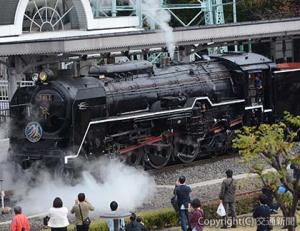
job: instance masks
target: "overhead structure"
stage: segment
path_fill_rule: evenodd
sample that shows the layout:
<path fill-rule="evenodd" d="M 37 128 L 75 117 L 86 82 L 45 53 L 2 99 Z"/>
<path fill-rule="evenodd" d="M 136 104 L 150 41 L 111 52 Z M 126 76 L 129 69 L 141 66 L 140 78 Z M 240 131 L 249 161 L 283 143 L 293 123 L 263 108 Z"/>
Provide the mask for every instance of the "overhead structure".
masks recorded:
<path fill-rule="evenodd" d="M 143 31 L 122 29 L 118 30 L 120 34 L 116 36 L 116 30 L 106 30 L 100 35 L 96 33 L 99 31 L 76 31 L 52 32 L 25 34 L 18 37 L 4 38 L 0 38 L 0 56 L 27 55 L 60 54 L 76 53 L 80 54 L 84 53 L 101 52 L 108 52 L 162 47 L 166 45 L 162 31 Z M 266 38 L 288 36 L 295 36 L 300 34 L 300 18 L 289 18 L 291 19 L 269 20 L 270 21 L 231 24 L 227 24 L 222 27 L 218 26 L 190 28 L 184 28 L 174 31 L 174 35 L 177 45 L 182 46 L 192 44 L 203 44 L 211 42 L 217 44 L 221 44 L 225 42 L 240 41 L 247 41 L 250 37 L 252 40 Z M 50 34 L 52 38 L 49 39 Z"/>
<path fill-rule="evenodd" d="M 222 0 L 202 0 L 191 4 L 185 2 L 178 4 L 172 4 L 167 0 L 155 0 L 151 1 L 141 0 L 0 0 L 3 5 L 8 6 L 0 9 L 0 37 L 7 37 L 9 42 L 9 37 L 31 33 L 42 32 L 68 31 L 72 30 L 71 35 L 75 32 L 90 31 L 97 31 L 96 34 L 101 34 L 101 30 L 127 28 L 144 28 L 159 29 L 168 25 L 169 17 L 171 17 L 172 28 L 178 26 L 183 27 L 218 24 L 224 24 L 224 15 L 223 4 L 232 4 Z M 53 38 L 50 34 L 41 37 Z M 161 11 L 167 14 L 161 16 Z M 184 14 L 186 10 L 190 15 Z M 112 32 L 117 34 L 117 31 Z"/>
<path fill-rule="evenodd" d="M 7 7 L 0 7 L 0 37 L 20 35 L 24 32 L 40 32 L 58 30 L 78 29 L 85 30 L 92 30 L 112 28 L 116 28 L 135 27 L 139 26 L 139 22 L 138 17 L 133 15 L 111 18 L 98 18 L 94 16 L 91 5 L 93 3 L 88 0 L 0 0 L 1 5 L 5 5 Z"/>
<path fill-rule="evenodd" d="M 187 1 L 183 1 L 180 3 L 173 4 L 168 0 L 156 0 L 152 1 L 140 0 L 113 0 L 109 1 L 101 0 L 90 0 L 93 14 L 96 18 L 111 17 L 115 17 L 127 15 L 135 15 L 139 17 L 141 26 L 145 25 L 144 22 L 150 5 L 154 8 L 156 7 L 155 3 L 159 2 L 159 6 L 161 10 L 167 10 L 171 15 L 174 21 L 176 21 L 175 25 L 186 27 L 196 25 L 204 24 L 208 25 L 217 24 L 225 24 L 224 15 L 224 5 L 233 4 L 235 8 L 235 0 L 231 1 L 225 0 L 198 0 L 198 2 L 191 3 L 187 3 Z M 185 16 L 184 18 L 182 15 L 185 10 L 189 10 L 190 14 L 192 9 L 194 14 L 190 17 Z M 234 13 L 236 17 L 236 11 L 233 10 Z"/>
<path fill-rule="evenodd" d="M 223 4 L 222 0 L 200 0 L 195 3 L 186 3 L 184 0 L 182 3 L 172 4 L 167 0 L 156 0 L 152 1 L 138 0 L 119 1 L 115 0 L 108 1 L 98 0 L 92 0 L 91 3 L 94 16 L 99 17 L 116 17 L 122 15 L 136 15 L 139 19 L 139 23 L 140 27 L 150 27 L 150 29 L 158 29 L 162 26 L 159 16 L 162 10 L 168 12 L 172 18 L 172 25 L 173 27 L 177 25 L 183 27 L 206 25 L 216 25 L 225 23 L 224 10 L 223 5 L 225 4 L 235 4 L 235 2 L 227 1 Z M 210 54 L 217 53 L 222 53 L 228 51 L 227 47 L 208 48 Z M 153 62 L 163 56 L 161 52 L 151 54 L 148 58 Z M 188 14 L 195 14 L 188 18 L 183 12 L 188 12 Z M 184 48 L 187 49 L 186 53 L 190 53 L 190 45 Z M 236 19 L 236 15 L 232 17 Z"/>

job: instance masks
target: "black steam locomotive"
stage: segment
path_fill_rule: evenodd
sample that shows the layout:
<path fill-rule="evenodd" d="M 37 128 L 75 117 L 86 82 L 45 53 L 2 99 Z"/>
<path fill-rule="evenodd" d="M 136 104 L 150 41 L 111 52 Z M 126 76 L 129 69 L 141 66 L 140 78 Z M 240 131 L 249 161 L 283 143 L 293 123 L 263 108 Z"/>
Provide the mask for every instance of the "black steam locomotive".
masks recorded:
<path fill-rule="evenodd" d="M 55 78 L 45 72 L 40 73 L 36 86 L 19 88 L 11 101 L 10 158 L 26 167 L 36 160 L 41 160 L 50 165 L 62 163 L 68 166 L 79 158 L 92 160 L 102 155 L 118 155 L 131 165 L 146 164 L 154 168 L 161 168 L 171 161 L 179 160 L 184 163 L 191 162 L 201 155 L 211 155 L 225 152 L 230 148 L 235 129 L 245 125 L 276 121 L 281 118 L 284 110 L 299 115 L 300 109 L 298 102 L 300 89 L 300 71 L 278 71 L 275 64 L 267 58 L 253 53 L 228 53 L 201 61 L 187 64 L 171 65 L 164 68 L 154 68 L 151 63 L 144 61 L 137 61 L 119 64 L 91 67 L 89 77 L 74 77 L 64 73 L 58 73 Z"/>

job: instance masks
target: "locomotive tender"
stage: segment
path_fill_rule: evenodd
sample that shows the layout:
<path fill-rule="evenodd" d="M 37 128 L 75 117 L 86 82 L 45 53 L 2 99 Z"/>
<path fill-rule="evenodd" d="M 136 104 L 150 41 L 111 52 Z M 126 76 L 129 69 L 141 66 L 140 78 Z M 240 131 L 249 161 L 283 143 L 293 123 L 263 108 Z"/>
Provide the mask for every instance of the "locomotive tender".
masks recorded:
<path fill-rule="evenodd" d="M 161 168 L 170 162 L 178 159 L 185 164 L 191 162 L 201 155 L 208 155 L 226 152 L 230 147 L 235 129 L 245 125 L 274 121 L 282 117 L 284 110 L 299 115 L 298 93 L 300 86 L 299 70 L 287 71 L 278 71 L 275 64 L 267 58 L 255 53 L 228 53 L 213 57 L 209 60 L 177 65 L 171 65 L 164 68 L 156 69 L 147 60 L 91 67 L 89 77 L 75 77 L 65 74 L 57 74 L 55 79 L 47 79 L 46 73 L 42 72 L 36 86 L 19 88 L 10 102 L 11 113 L 10 148 L 9 147 L 10 159 L 22 164 L 24 168 L 37 160 L 42 160 L 49 165 L 63 164 L 72 165 L 73 161 L 79 158 L 92 160 L 102 155 L 119 155 L 131 165 L 146 164 L 154 168 Z"/>

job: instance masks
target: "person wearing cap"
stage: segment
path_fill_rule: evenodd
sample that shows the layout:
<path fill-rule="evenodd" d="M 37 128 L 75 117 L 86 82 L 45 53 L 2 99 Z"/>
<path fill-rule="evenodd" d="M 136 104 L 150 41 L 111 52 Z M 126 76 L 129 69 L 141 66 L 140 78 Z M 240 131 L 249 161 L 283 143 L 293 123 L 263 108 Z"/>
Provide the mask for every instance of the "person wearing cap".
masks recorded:
<path fill-rule="evenodd" d="M 224 218 L 223 227 L 221 228 L 227 228 L 227 222 L 228 214 L 231 214 L 232 218 L 232 224 L 231 228 L 236 228 L 236 209 L 235 200 L 236 186 L 236 182 L 233 178 L 233 171 L 229 169 L 225 172 L 227 177 L 222 183 L 221 190 L 221 191 L 219 195 L 219 198 L 223 204 L 226 212 L 226 216 Z"/>
<path fill-rule="evenodd" d="M 179 210 L 179 215 L 180 223 L 182 231 L 187 231 L 187 224 L 189 223 L 188 214 L 188 209 L 191 199 L 190 200 L 190 195 L 191 191 L 192 191 L 190 187 L 185 184 L 186 180 L 185 176 L 180 176 L 177 182 L 176 181 L 176 186 L 174 191 L 177 197 L 178 206 Z"/>
<path fill-rule="evenodd" d="M 30 225 L 27 217 L 23 214 L 22 213 L 22 208 L 20 206 L 16 206 L 14 209 L 15 216 L 13 217 L 10 228 L 10 231 L 30 231 Z"/>

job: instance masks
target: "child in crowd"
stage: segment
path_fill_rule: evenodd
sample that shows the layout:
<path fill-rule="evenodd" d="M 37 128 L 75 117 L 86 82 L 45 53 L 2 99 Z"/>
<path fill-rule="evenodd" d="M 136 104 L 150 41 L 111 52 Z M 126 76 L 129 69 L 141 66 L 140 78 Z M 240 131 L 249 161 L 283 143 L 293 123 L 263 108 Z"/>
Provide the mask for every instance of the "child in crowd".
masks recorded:
<path fill-rule="evenodd" d="M 199 199 L 197 198 L 192 200 L 191 205 L 189 216 L 189 221 L 190 227 L 192 231 L 201 231 L 203 230 L 203 226 L 204 214 L 203 210 L 201 207 L 201 203 Z"/>

